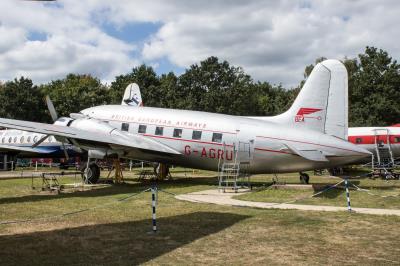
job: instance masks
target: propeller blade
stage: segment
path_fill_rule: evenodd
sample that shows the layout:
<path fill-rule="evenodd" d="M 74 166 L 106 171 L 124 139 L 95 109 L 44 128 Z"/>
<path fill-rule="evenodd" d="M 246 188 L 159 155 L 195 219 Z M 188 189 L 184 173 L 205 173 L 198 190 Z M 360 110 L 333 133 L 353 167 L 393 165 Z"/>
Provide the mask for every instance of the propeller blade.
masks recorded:
<path fill-rule="evenodd" d="M 36 147 L 45 141 L 49 136 L 50 135 L 46 135 L 44 136 L 31 146 L 33 147 L 31 148 L 35 148 Z"/>
<path fill-rule="evenodd" d="M 50 114 L 54 122 L 58 119 L 58 115 L 50 98 L 47 94 L 45 98 L 46 99 L 46 103 Z"/>

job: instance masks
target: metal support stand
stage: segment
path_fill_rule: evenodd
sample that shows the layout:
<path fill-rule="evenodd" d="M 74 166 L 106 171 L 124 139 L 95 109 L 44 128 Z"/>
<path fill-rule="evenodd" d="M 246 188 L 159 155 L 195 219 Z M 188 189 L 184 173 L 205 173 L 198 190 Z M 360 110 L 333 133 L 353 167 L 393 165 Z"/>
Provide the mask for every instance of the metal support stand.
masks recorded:
<path fill-rule="evenodd" d="M 113 167 L 109 172 L 107 176 L 107 179 L 114 179 L 114 181 L 116 184 L 120 184 L 124 183 L 124 179 L 121 166 L 119 159 L 114 159 L 113 163 Z M 113 171 L 114 171 L 114 175 L 111 175 Z"/>

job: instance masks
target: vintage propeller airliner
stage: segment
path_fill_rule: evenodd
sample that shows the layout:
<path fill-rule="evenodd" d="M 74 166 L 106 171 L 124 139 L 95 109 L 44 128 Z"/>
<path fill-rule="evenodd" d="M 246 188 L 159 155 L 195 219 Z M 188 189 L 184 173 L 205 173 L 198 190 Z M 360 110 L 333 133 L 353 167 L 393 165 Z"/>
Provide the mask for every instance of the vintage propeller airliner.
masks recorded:
<path fill-rule="evenodd" d="M 351 163 L 371 155 L 367 150 L 346 141 L 348 127 L 347 72 L 343 64 L 336 60 L 325 60 L 315 67 L 290 109 L 281 115 L 270 117 L 245 117 L 194 111 L 144 107 L 134 107 L 126 105 L 109 105 L 92 107 L 59 119 L 52 104 L 48 99 L 49 110 L 54 120 L 54 124 L 48 124 L 0 118 L 0 126 L 15 129 L 45 134 L 39 142 L 52 135 L 61 143 L 68 143 L 88 152 L 89 159 L 102 159 L 108 157 L 142 160 L 209 170 L 217 170 L 220 161 L 246 160 L 250 162 L 247 170 L 251 173 L 272 173 L 299 172 L 308 170 L 329 168 Z M 94 164 L 88 164 L 87 178 L 89 182 L 98 180 L 99 172 Z M 247 144 L 248 150 L 238 156 L 238 151 L 241 143 Z"/>

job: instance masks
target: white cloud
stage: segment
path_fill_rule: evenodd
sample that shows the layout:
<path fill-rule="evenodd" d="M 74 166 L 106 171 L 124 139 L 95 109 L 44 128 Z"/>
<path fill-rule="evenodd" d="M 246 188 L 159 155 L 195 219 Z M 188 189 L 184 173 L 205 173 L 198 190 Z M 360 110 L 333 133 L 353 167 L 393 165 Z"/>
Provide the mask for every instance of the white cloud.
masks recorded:
<path fill-rule="evenodd" d="M 90 10 L 77 12 L 80 9 L 74 9 L 68 5 L 45 5 L 41 3 L 24 1 L 1 1 L 0 6 L 0 34 L 5 37 L 0 40 L 0 79 L 7 80 L 22 75 L 32 78 L 36 83 L 47 82 L 53 79 L 64 77 L 67 73 L 90 73 L 104 80 L 112 80 L 116 75 L 127 72 L 138 63 L 137 59 L 131 57 L 130 53 L 137 48 L 133 44 L 114 38 L 101 30 L 101 26 L 93 23 Z M 43 40 L 29 41 L 29 34 L 33 32 L 40 33 L 48 37 Z"/>
<path fill-rule="evenodd" d="M 166 58 L 174 65 L 185 68 L 206 58 L 213 55 L 242 67 L 257 80 L 281 83 L 287 86 L 297 85 L 302 78 L 304 67 L 320 56 L 340 59 L 345 56 L 354 57 L 363 52 L 366 45 L 384 48 L 395 58 L 399 58 L 400 53 L 398 31 L 400 2 L 371 0 L 361 1 L 309 1 L 305 0 L 293 1 L 288 0 L 278 1 L 186 1 L 182 0 L 170 1 L 90 0 L 86 1 L 72 0 L 59 1 L 57 5 L 25 1 L 7 1 L 0 1 L 0 33 L 2 37 L 0 41 L 0 79 L 9 79 L 21 74 L 30 76 L 37 82 L 41 82 L 64 75 L 69 72 L 91 73 L 105 80 L 112 80 L 114 75 L 127 72 L 132 67 L 142 61 L 155 65 Z M 105 23 L 121 28 L 141 22 L 160 23 L 160 28 L 156 33 L 146 38 L 143 45 L 115 38 L 101 27 Z M 38 32 L 47 36 L 47 40 L 37 41 L 28 40 L 31 32 Z"/>
<path fill-rule="evenodd" d="M 302 78 L 304 67 L 313 62 L 318 57 L 322 56 L 341 59 L 345 56 L 354 57 L 363 52 L 366 45 L 387 49 L 392 56 L 399 58 L 400 50 L 397 45 L 398 31 L 400 3 L 396 1 L 387 2 L 375 1 L 285 1 L 278 2 L 251 1 L 245 6 L 241 6 L 242 2 L 233 2 L 209 9 L 205 3 L 203 8 L 189 11 L 166 19 L 165 24 L 154 37 L 145 44 L 143 51 L 143 57 L 153 61 L 164 56 L 168 57 L 170 61 L 182 67 L 186 67 L 211 55 L 215 55 L 232 63 L 241 66 L 256 79 L 295 86 Z"/>

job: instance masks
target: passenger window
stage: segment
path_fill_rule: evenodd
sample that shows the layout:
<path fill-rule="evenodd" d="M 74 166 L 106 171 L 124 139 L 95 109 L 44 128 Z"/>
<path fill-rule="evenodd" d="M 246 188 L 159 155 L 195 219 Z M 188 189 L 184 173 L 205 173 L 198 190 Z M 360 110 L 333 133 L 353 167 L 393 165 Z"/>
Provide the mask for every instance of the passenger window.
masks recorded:
<path fill-rule="evenodd" d="M 20 143 L 23 143 L 24 141 L 24 136 L 21 136 L 20 141 Z"/>
<path fill-rule="evenodd" d="M 121 131 L 128 131 L 129 129 L 129 124 L 127 123 L 122 123 L 121 126 Z"/>
<path fill-rule="evenodd" d="M 400 137 L 394 137 L 394 141 L 395 143 L 399 143 L 400 141 Z"/>
<path fill-rule="evenodd" d="M 38 136 L 34 136 L 33 141 L 35 144 L 38 140 Z"/>
<path fill-rule="evenodd" d="M 155 135 L 163 135 L 163 127 L 156 127 L 155 131 Z"/>
<path fill-rule="evenodd" d="M 53 140 L 53 136 L 50 136 L 48 139 L 49 142 L 52 142 Z"/>
<path fill-rule="evenodd" d="M 200 140 L 202 135 L 202 131 L 196 131 L 194 130 L 192 134 L 192 139 L 195 140 Z"/>
<path fill-rule="evenodd" d="M 212 142 L 216 142 L 221 143 L 222 141 L 222 134 L 220 133 L 213 133 L 212 138 Z"/>
<path fill-rule="evenodd" d="M 32 137 L 28 136 L 27 141 L 29 144 L 31 142 L 31 138 Z"/>
<path fill-rule="evenodd" d="M 2 138 L 2 143 L 5 143 L 5 137 Z"/>
<path fill-rule="evenodd" d="M 138 132 L 139 133 L 146 133 L 146 130 L 147 126 L 145 125 L 139 125 Z"/>
<path fill-rule="evenodd" d="M 173 132 L 173 137 L 177 138 L 181 138 L 182 136 L 182 129 L 179 129 L 175 128 Z"/>
<path fill-rule="evenodd" d="M 358 144 L 362 143 L 362 138 L 356 138 L 356 144 Z"/>
<path fill-rule="evenodd" d="M 17 141 L 17 137 L 14 137 L 14 143 L 18 142 Z"/>
<path fill-rule="evenodd" d="M 9 137 L 8 142 L 11 143 L 12 143 L 12 137 Z"/>

